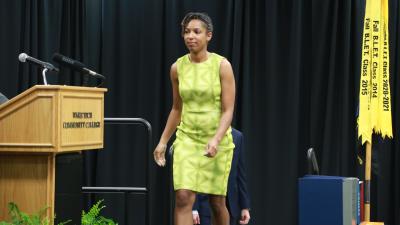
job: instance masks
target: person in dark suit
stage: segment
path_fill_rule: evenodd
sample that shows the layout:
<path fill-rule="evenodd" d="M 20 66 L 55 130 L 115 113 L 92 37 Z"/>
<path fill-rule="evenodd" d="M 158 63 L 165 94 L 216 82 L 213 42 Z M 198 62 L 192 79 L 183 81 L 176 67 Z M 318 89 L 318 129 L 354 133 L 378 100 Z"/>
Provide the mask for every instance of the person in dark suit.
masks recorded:
<path fill-rule="evenodd" d="M 8 98 L 6 97 L 0 92 L 0 105 L 8 101 Z"/>
<path fill-rule="evenodd" d="M 230 225 L 244 224 L 248 224 L 250 217 L 250 200 L 247 187 L 245 170 L 244 163 L 243 136 L 241 132 L 233 128 L 232 129 L 232 133 L 233 139 L 235 146 L 231 169 L 229 176 L 228 184 L 227 199 L 226 203 L 230 214 Z M 193 223 L 196 224 L 207 225 L 211 225 L 211 213 L 208 199 L 208 195 L 202 194 L 196 194 L 196 200 L 193 207 Z"/>

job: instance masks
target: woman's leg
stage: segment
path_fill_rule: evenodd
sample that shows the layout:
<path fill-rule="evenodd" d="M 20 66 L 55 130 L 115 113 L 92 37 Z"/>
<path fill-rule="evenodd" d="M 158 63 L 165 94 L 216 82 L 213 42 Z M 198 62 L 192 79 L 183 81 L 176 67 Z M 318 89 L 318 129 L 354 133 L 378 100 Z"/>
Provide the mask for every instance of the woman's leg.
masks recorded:
<path fill-rule="evenodd" d="M 209 195 L 209 200 L 212 212 L 212 224 L 215 225 L 229 225 L 229 217 L 230 219 L 229 213 L 226 207 L 225 198 L 225 196 L 211 195 Z"/>
<path fill-rule="evenodd" d="M 193 225 L 192 210 L 193 204 L 195 200 L 195 195 L 194 191 L 181 189 L 182 190 L 177 190 L 175 193 L 176 197 L 175 198 L 175 225 Z"/>

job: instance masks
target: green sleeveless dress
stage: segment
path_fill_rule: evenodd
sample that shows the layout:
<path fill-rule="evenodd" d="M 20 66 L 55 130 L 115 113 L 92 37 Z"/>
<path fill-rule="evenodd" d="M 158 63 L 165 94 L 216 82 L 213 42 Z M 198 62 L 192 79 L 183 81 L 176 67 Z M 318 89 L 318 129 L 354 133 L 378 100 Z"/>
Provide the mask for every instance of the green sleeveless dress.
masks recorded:
<path fill-rule="evenodd" d="M 177 69 L 179 85 L 179 91 L 183 104 L 180 125 L 177 127 L 176 138 L 173 145 L 174 153 L 173 170 L 174 190 L 187 189 L 195 192 L 226 196 L 228 179 L 231 167 L 234 145 L 231 133 L 231 128 L 229 128 L 218 146 L 218 152 L 215 157 L 211 158 L 204 156 L 206 147 L 209 141 L 215 134 L 220 122 L 221 112 L 221 98 L 220 65 L 223 57 L 214 53 L 210 53 L 208 59 L 201 63 L 194 63 L 190 62 L 189 55 L 185 55 L 177 60 Z"/>

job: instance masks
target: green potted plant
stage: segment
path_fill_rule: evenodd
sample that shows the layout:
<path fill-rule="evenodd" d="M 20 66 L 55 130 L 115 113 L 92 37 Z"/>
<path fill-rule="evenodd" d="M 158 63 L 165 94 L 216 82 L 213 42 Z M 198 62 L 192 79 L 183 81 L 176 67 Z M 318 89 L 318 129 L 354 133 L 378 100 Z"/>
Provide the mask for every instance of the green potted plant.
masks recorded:
<path fill-rule="evenodd" d="M 49 225 L 50 223 L 50 219 L 46 217 L 46 212 L 48 208 L 49 207 L 45 207 L 35 214 L 29 215 L 28 214 L 21 211 L 20 210 L 16 204 L 12 202 L 8 203 L 9 214 L 11 218 L 11 222 L 1 221 L 0 220 L 0 225 Z M 66 224 L 70 222 L 70 220 L 63 222 L 58 224 L 58 225 L 62 225 Z"/>
<path fill-rule="evenodd" d="M 112 220 L 101 216 L 100 215 L 100 211 L 106 206 L 102 205 L 104 206 L 101 205 L 104 200 L 101 200 L 99 201 L 91 207 L 91 209 L 86 213 L 83 209 L 82 213 L 81 222 L 82 225 L 119 225 Z"/>
<path fill-rule="evenodd" d="M 30 215 L 21 211 L 15 203 L 11 202 L 8 205 L 9 213 L 11 220 L 10 222 L 0 221 L 0 225 L 49 225 L 55 222 L 50 220 L 50 219 L 46 217 L 46 211 L 49 207 L 45 207 L 38 212 L 34 214 Z M 91 207 L 91 208 L 87 213 L 82 209 L 81 225 L 119 225 L 111 219 L 106 218 L 100 215 L 100 211 L 106 206 L 102 205 L 103 200 L 101 200 Z M 57 224 L 59 225 L 64 225 L 72 221 L 70 220 L 63 222 Z"/>

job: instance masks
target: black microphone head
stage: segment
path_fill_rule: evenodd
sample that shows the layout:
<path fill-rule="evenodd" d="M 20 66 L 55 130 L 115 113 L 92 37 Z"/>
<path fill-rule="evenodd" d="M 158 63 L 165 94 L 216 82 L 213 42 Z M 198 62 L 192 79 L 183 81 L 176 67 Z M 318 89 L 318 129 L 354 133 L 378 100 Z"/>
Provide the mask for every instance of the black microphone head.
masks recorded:
<path fill-rule="evenodd" d="M 65 66 L 70 67 L 75 70 L 81 72 L 83 71 L 86 66 L 82 63 L 78 61 L 74 60 L 63 55 L 58 53 L 54 53 L 52 59 L 56 62 L 60 64 Z"/>
<path fill-rule="evenodd" d="M 26 62 L 26 60 L 29 56 L 25 53 L 21 53 L 21 55 L 20 53 L 18 58 L 20 62 Z"/>
<path fill-rule="evenodd" d="M 89 74 L 93 76 L 98 77 L 102 79 L 104 79 L 106 78 L 102 75 L 90 70 L 82 63 L 78 61 L 67 57 L 59 53 L 54 53 L 52 59 L 56 62 L 62 65 L 64 65 L 71 68 L 76 71 L 81 72 L 85 74 Z"/>

